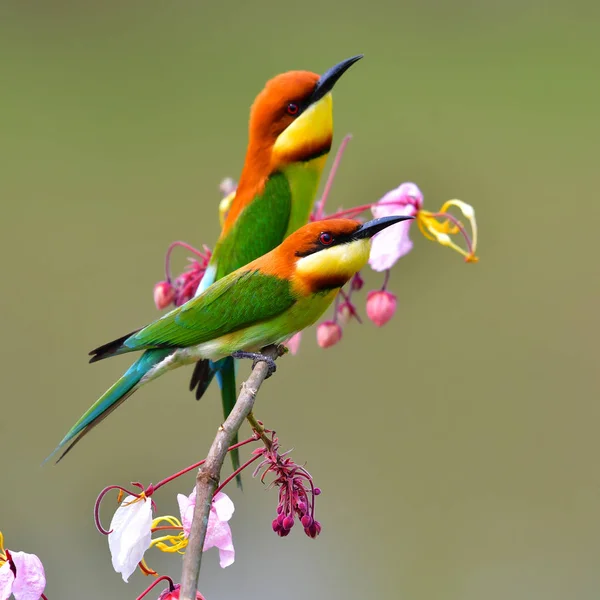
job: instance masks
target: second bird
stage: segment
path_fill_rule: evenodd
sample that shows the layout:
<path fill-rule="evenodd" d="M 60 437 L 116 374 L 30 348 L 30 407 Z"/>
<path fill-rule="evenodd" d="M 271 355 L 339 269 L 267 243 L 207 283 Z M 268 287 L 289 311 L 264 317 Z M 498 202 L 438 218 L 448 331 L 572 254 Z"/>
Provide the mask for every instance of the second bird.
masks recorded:
<path fill-rule="evenodd" d="M 307 223 L 314 204 L 321 175 L 331 148 L 333 132 L 332 89 L 347 69 L 363 56 L 358 55 L 338 63 L 322 75 L 306 71 L 292 71 L 281 74 L 270 80 L 254 101 L 251 109 L 249 125 L 249 138 L 245 161 L 236 192 L 227 212 L 222 231 L 209 265 L 196 293 L 200 294 L 216 281 L 270 251 L 296 230 Z M 233 359 L 229 357 L 216 362 L 199 362 L 196 366 L 189 386 L 199 400 L 216 374 L 220 386 L 224 413 L 226 418 L 235 404 L 237 392 Z M 234 468 L 240 465 L 238 450 L 231 452 Z"/>

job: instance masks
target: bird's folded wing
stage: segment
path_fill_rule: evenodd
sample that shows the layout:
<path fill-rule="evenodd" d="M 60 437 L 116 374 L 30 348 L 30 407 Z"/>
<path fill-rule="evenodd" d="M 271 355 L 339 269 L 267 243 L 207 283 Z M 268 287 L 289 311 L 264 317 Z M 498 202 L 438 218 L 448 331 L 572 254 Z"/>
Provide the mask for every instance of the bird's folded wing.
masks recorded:
<path fill-rule="evenodd" d="M 256 270 L 235 272 L 219 280 L 200 295 L 141 330 L 127 339 L 124 345 L 133 350 L 140 350 L 145 348 L 184 347 L 196 345 L 244 328 L 249 325 L 275 317 L 291 307 L 296 300 L 291 291 L 289 281 L 270 275 L 264 275 Z"/>

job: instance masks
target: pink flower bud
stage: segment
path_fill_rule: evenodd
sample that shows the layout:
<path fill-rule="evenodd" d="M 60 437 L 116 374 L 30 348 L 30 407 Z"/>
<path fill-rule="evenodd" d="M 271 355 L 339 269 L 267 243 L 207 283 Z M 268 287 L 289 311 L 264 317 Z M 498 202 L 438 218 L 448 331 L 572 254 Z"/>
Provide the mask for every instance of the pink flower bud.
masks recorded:
<path fill-rule="evenodd" d="M 367 299 L 366 310 L 368 317 L 376 326 L 380 327 L 386 324 L 392 317 L 396 311 L 397 303 L 396 296 L 383 290 L 369 292 Z"/>
<path fill-rule="evenodd" d="M 284 520 L 282 525 L 284 529 L 288 530 L 292 528 L 294 524 L 294 518 L 290 516 L 286 516 Z"/>
<path fill-rule="evenodd" d="M 313 520 L 311 516 L 307 514 L 305 514 L 301 519 L 302 524 L 305 529 L 309 527 L 313 524 Z"/>
<path fill-rule="evenodd" d="M 292 355 L 296 355 L 299 349 L 302 333 L 298 332 L 286 341 L 285 344 L 288 349 Z"/>
<path fill-rule="evenodd" d="M 338 324 L 333 321 L 326 321 L 318 325 L 317 330 L 317 342 L 320 347 L 325 348 L 332 346 L 339 342 L 342 336 L 342 330 L 339 324 Z"/>
<path fill-rule="evenodd" d="M 162 592 L 158 599 L 159 600 L 180 600 L 180 584 L 176 584 L 172 590 L 168 589 Z M 205 600 L 201 593 L 197 591 L 196 600 Z"/>
<path fill-rule="evenodd" d="M 321 531 L 321 524 L 317 521 L 315 520 L 309 527 L 304 530 L 306 534 L 307 535 L 312 538 L 316 538 L 319 534 Z"/>
<path fill-rule="evenodd" d="M 360 273 L 357 272 L 353 277 L 351 281 L 351 289 L 355 291 L 360 291 L 364 285 L 364 281 L 360 274 Z"/>
<path fill-rule="evenodd" d="M 154 286 L 154 292 L 153 292 L 155 304 L 158 310 L 162 310 L 168 306 L 172 303 L 175 297 L 175 290 L 169 282 L 165 281 L 161 281 Z"/>
<path fill-rule="evenodd" d="M 337 311 L 338 321 L 341 326 L 346 326 L 352 317 L 354 312 L 352 305 L 348 302 L 342 302 L 338 307 Z"/>

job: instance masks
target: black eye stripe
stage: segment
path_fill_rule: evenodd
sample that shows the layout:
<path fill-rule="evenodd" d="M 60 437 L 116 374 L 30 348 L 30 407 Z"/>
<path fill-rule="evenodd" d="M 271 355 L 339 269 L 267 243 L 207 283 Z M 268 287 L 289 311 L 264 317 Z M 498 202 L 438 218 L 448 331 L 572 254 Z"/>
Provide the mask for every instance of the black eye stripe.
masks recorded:
<path fill-rule="evenodd" d="M 294 254 L 298 257 L 305 257 L 320 251 L 339 245 L 350 242 L 354 239 L 353 237 L 354 233 L 333 236 L 330 232 L 321 232 L 318 237 L 309 249 L 302 251 L 298 251 Z M 333 238 L 330 244 L 324 244 L 319 240 L 324 233 L 328 233 Z"/>

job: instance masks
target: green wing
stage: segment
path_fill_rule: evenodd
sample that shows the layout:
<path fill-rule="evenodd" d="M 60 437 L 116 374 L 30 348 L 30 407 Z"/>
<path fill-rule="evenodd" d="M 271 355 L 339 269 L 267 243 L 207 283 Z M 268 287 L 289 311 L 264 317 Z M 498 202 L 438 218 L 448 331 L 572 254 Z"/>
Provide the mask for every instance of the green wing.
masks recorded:
<path fill-rule="evenodd" d="M 172 347 L 185 347 L 203 343 L 243 328 L 249 325 L 275 317 L 291 307 L 297 299 L 291 293 L 289 281 L 272 276 L 263 275 L 258 271 L 238 271 L 226 276 L 209 287 L 205 292 L 141 330 L 127 339 L 123 345 L 132 350 Z"/>
<path fill-rule="evenodd" d="M 215 249 L 213 258 L 217 266 L 216 276 L 217 280 L 272 250 L 282 242 L 285 237 L 289 222 L 292 202 L 290 185 L 285 175 L 280 171 L 270 176 L 265 185 L 263 192 L 257 196 L 244 208 L 225 238 L 221 240 Z"/>

